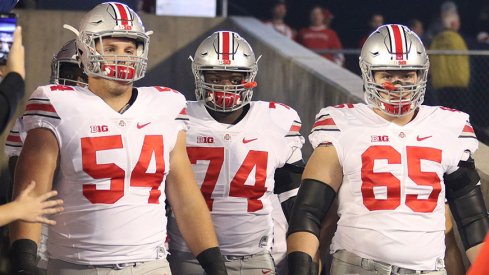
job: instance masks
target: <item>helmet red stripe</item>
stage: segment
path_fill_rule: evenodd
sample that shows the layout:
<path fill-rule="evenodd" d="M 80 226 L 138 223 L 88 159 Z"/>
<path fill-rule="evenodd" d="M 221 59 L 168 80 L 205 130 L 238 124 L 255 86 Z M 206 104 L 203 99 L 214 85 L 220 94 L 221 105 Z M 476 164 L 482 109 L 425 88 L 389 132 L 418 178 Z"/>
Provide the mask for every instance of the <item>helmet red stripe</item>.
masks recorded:
<path fill-rule="evenodd" d="M 129 15 L 127 10 L 125 6 L 119 3 L 115 3 L 115 5 L 121 17 L 120 20 L 123 26 L 124 25 L 128 25 L 129 21 Z"/>
<path fill-rule="evenodd" d="M 223 60 L 229 60 L 230 46 L 230 33 L 228 32 L 223 32 L 222 35 L 223 39 L 222 43 L 223 47 L 222 52 L 222 56 Z"/>
<path fill-rule="evenodd" d="M 403 58 L 403 53 L 404 53 L 402 40 L 400 27 L 397 25 L 392 25 L 392 28 L 394 36 L 395 44 L 396 60 L 402 60 Z"/>

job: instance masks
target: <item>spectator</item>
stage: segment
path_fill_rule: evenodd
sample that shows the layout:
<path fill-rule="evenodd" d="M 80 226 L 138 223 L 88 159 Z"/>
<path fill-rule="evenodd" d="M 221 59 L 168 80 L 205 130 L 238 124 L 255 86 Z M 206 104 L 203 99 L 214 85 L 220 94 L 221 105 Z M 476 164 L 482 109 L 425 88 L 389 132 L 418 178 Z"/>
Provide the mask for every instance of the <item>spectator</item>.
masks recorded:
<path fill-rule="evenodd" d="M 425 46 L 427 46 L 424 40 L 424 27 L 423 22 L 418 19 L 414 18 L 409 21 L 407 27 L 411 29 L 421 40 Z"/>
<path fill-rule="evenodd" d="M 384 24 L 384 18 L 382 14 L 378 13 L 373 13 L 370 17 L 368 23 L 368 29 L 367 34 L 363 35 L 360 39 L 358 43 L 358 48 L 362 48 L 364 46 L 363 45 L 368 37 L 368 35 L 374 31 L 379 27 Z"/>
<path fill-rule="evenodd" d="M 329 27 L 334 16 L 329 10 L 317 5 L 310 10 L 310 23 L 309 27 L 301 29 L 296 40 L 305 47 L 318 52 L 322 56 L 335 63 L 342 66 L 344 62 L 344 56 L 340 53 L 321 53 L 322 50 L 341 50 L 342 46 L 341 42 L 335 31 Z"/>
<path fill-rule="evenodd" d="M 61 200 L 48 200 L 57 195 L 57 191 L 50 191 L 40 195 L 36 195 L 33 191 L 35 187 L 35 182 L 31 181 L 14 201 L 0 206 L 0 226 L 5 225 L 17 220 L 33 223 L 55 224 L 56 222 L 45 217 L 44 215 L 56 214 L 64 210 L 61 206 L 64 202 Z"/>
<path fill-rule="evenodd" d="M 477 24 L 479 28 L 479 30 L 476 38 L 479 43 L 485 44 L 489 44 L 489 5 L 485 5 L 480 11 L 477 19 Z"/>
<path fill-rule="evenodd" d="M 286 16 L 287 12 L 287 8 L 286 4 L 284 0 L 277 0 L 273 5 L 271 9 L 272 17 L 270 21 L 265 22 L 265 24 L 270 26 L 275 30 L 285 36 L 291 39 L 294 39 L 296 34 L 294 30 L 289 26 L 286 24 L 284 20 Z"/>
<path fill-rule="evenodd" d="M 464 111 L 467 111 L 466 106 L 470 76 L 469 55 L 453 55 L 433 54 L 431 57 L 432 70 L 431 71 L 431 83 L 434 90 L 432 94 L 440 105 Z M 460 23 L 460 19 L 458 13 L 449 12 L 442 14 L 442 20 L 444 30 L 435 36 L 430 46 L 430 50 L 456 50 L 467 51 L 468 48 L 464 39 L 459 33 Z"/>
<path fill-rule="evenodd" d="M 142 10 L 144 12 L 148 13 L 155 14 L 156 8 L 156 0 L 139 0 L 138 3 L 138 9 Z"/>
<path fill-rule="evenodd" d="M 25 91 L 25 84 L 24 80 L 25 76 L 24 49 L 22 42 L 21 26 L 18 26 L 14 32 L 14 38 L 6 65 L 0 71 L 0 77 L 4 77 L 0 85 L 0 134 L 1 134 L 9 122 L 15 112 L 18 103 L 24 95 Z"/>
<path fill-rule="evenodd" d="M 474 126 L 483 128 L 489 126 L 489 109 L 479 103 L 481 102 L 489 102 L 489 94 L 487 91 L 487 87 L 489 87 L 489 76 L 488 63 L 483 61 L 487 61 L 487 56 L 481 56 L 475 55 L 471 57 L 471 69 L 472 67 L 470 86 L 470 106 L 474 108 L 472 113 Z M 477 42 L 473 49 L 478 50 L 489 50 L 489 5 L 486 5 L 480 10 L 477 23 L 479 30 L 477 37 Z M 489 131 L 479 131 L 479 139 L 485 142 L 489 141 Z"/>
<path fill-rule="evenodd" d="M 444 25 L 442 21 L 442 18 L 450 14 L 458 14 L 458 10 L 457 6 L 454 2 L 450 1 L 444 1 L 440 7 L 440 11 L 439 13 L 431 23 L 425 32 L 426 47 L 430 45 L 432 40 L 437 34 L 441 32 L 445 29 Z"/>

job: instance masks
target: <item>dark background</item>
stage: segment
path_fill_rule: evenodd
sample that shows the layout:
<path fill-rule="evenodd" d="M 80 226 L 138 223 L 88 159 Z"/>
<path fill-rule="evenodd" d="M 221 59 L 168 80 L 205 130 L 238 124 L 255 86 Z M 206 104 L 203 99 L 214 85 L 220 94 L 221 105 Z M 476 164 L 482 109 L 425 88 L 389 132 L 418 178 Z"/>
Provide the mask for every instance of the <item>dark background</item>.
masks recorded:
<path fill-rule="evenodd" d="M 440 7 L 444 0 L 367 0 L 363 1 L 343 0 L 287 0 L 286 3 L 288 7 L 288 11 L 286 21 L 290 26 L 296 29 L 307 26 L 309 9 L 314 5 L 319 4 L 330 9 L 334 16 L 331 27 L 338 33 L 343 44 L 344 48 L 355 48 L 360 37 L 368 32 L 367 22 L 370 16 L 374 13 L 381 13 L 384 17 L 385 23 L 397 23 L 406 24 L 410 19 L 417 18 L 423 22 L 426 30 L 429 24 L 437 18 L 440 11 Z M 452 1 L 457 4 L 461 20 L 461 32 L 466 36 L 475 37 L 478 32 L 483 30 L 489 32 L 489 22 L 487 18 L 484 20 L 480 19 L 480 14 L 483 10 L 489 13 L 489 1 L 476 0 Z M 228 11 L 229 15 L 244 15 L 257 17 L 262 20 L 267 20 L 270 16 L 270 8 L 275 1 L 273 0 L 228 0 L 229 6 Z M 218 9 L 220 9 L 220 0 L 218 0 Z"/>
<path fill-rule="evenodd" d="M 334 16 L 331 27 L 338 33 L 344 48 L 357 48 L 359 38 L 369 33 L 367 23 L 370 16 L 374 13 L 381 13 L 384 17 L 385 23 L 395 23 L 406 24 L 410 19 L 417 18 L 424 23 L 425 30 L 439 15 L 441 4 L 447 0 L 324 0 L 282 0 L 288 5 L 288 12 L 285 22 L 297 30 L 308 25 L 308 14 L 311 7 L 318 4 L 330 9 Z M 481 31 L 489 32 L 489 0 L 454 0 L 458 8 L 461 20 L 461 33 L 468 40 L 475 39 L 476 35 Z M 228 15 L 252 16 L 264 21 L 270 18 L 270 12 L 272 5 L 278 0 L 228 0 Z M 67 10 L 89 10 L 99 3 L 105 2 L 110 0 L 20 0 L 16 8 L 60 9 Z M 150 13 L 154 11 L 154 7 L 157 0 L 117 0 L 120 2 L 125 3 L 136 11 L 143 10 Z M 217 0 L 217 15 L 221 14 L 222 0 Z"/>

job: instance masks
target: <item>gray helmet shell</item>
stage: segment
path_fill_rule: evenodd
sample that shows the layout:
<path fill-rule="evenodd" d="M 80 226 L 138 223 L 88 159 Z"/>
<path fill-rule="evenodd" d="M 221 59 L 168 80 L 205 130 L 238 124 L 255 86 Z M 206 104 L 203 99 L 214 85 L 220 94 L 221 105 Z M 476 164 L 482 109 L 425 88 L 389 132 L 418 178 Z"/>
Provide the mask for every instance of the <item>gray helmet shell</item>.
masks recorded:
<path fill-rule="evenodd" d="M 365 100 L 367 104 L 374 108 L 378 108 L 386 114 L 390 116 L 402 116 L 412 113 L 423 102 L 425 93 L 429 66 L 429 59 L 424 46 L 419 37 L 406 26 L 394 24 L 390 24 L 381 26 L 370 35 L 363 46 L 359 60 L 365 91 Z M 398 86 L 395 91 L 388 89 L 384 86 L 376 83 L 374 79 L 374 71 L 397 71 L 399 70 L 413 70 L 417 72 L 417 83 L 412 83 L 405 85 Z M 382 93 L 390 95 L 382 97 Z"/>
<path fill-rule="evenodd" d="M 253 94 L 253 89 L 256 85 L 255 79 L 258 69 L 257 60 L 253 51 L 249 43 L 236 32 L 226 31 L 218 31 L 206 38 L 198 47 L 192 60 L 192 71 L 194 75 L 196 89 L 195 91 L 197 100 L 202 102 L 210 109 L 221 112 L 230 112 L 241 108 L 250 102 Z M 203 74 L 207 71 L 220 71 L 244 73 L 244 83 L 236 85 L 218 85 L 206 82 Z M 222 103 L 227 100 L 227 104 Z"/>

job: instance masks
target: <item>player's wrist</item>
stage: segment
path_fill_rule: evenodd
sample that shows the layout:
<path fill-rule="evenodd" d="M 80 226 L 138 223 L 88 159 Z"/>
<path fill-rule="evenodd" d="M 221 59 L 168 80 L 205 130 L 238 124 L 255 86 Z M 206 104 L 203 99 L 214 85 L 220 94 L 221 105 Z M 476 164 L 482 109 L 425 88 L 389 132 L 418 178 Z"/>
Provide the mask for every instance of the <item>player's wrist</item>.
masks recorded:
<path fill-rule="evenodd" d="M 9 203 L 10 208 L 9 206 L 10 211 L 8 211 L 8 216 L 13 220 L 11 221 L 21 220 L 23 219 L 25 215 L 25 211 L 23 205 L 18 200 L 14 200 Z"/>
<path fill-rule="evenodd" d="M 11 265 L 11 273 L 14 274 L 33 275 L 37 274 L 37 244 L 33 240 L 27 239 L 20 239 L 13 242 L 9 252 Z"/>
<path fill-rule="evenodd" d="M 300 275 L 308 275 L 313 270 L 312 263 L 313 265 L 312 258 L 309 254 L 301 251 L 295 251 L 293 252 L 292 252 L 287 255 L 287 259 L 289 274 Z"/>
<path fill-rule="evenodd" d="M 196 257 L 202 267 L 208 275 L 227 275 L 226 267 L 225 267 L 223 258 L 221 253 L 219 247 L 213 247 L 205 250 L 198 254 Z"/>

